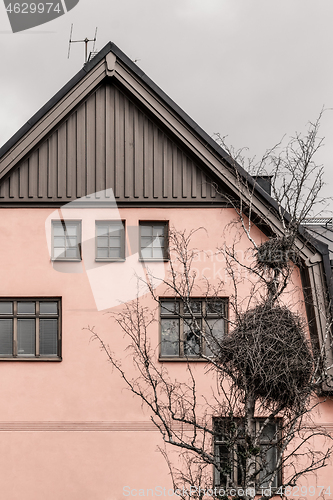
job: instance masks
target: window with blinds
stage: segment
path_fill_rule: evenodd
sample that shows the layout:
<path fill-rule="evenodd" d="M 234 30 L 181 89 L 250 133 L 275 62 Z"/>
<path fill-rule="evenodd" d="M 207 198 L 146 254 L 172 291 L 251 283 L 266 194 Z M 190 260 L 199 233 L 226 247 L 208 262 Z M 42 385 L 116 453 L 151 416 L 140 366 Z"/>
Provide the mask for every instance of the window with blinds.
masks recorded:
<path fill-rule="evenodd" d="M 33 299 L 8 299 L 0 299 L 0 359 L 60 359 L 61 355 L 61 334 L 60 336 L 61 303 L 60 299 L 51 298 Z"/>

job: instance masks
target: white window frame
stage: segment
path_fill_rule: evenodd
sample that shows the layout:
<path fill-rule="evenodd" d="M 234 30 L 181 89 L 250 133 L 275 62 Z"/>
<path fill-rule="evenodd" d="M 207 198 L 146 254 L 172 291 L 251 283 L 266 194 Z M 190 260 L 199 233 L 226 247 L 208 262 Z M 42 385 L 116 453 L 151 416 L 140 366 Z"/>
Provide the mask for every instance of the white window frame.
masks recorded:
<path fill-rule="evenodd" d="M 96 262 L 125 262 L 125 220 L 120 221 L 106 220 L 96 220 L 95 223 L 95 258 Z M 121 236 L 120 237 L 121 241 L 120 242 L 120 257 L 98 257 L 98 248 L 102 248 L 98 246 L 98 238 L 102 236 L 98 236 L 98 227 L 102 225 L 111 227 L 114 226 L 122 226 Z M 113 247 L 107 246 L 108 250 Z"/>
<path fill-rule="evenodd" d="M 63 262 L 68 261 L 73 262 L 77 262 L 82 260 L 81 246 L 82 238 L 81 232 L 82 228 L 81 220 L 71 220 L 67 219 L 65 220 L 52 220 L 51 229 L 52 227 L 51 234 L 52 258 L 52 261 L 59 261 Z M 65 247 L 65 254 L 67 249 L 66 241 L 68 237 L 67 232 L 67 228 L 73 226 L 77 226 L 77 243 L 76 247 L 71 247 L 76 249 L 76 257 L 67 257 L 66 255 L 63 257 L 58 256 L 57 258 L 55 255 L 55 244 L 54 246 L 55 241 L 55 237 L 54 230 L 56 226 L 60 226 L 64 229 Z"/>
<path fill-rule="evenodd" d="M 141 220 L 139 223 L 139 260 L 144 262 L 155 261 L 169 261 L 169 244 L 168 239 L 169 225 L 168 221 L 150 221 Z M 153 228 L 157 226 L 164 226 L 164 237 L 163 256 L 154 257 L 146 257 L 142 256 L 142 238 L 144 237 L 142 234 L 142 227 L 151 227 Z"/>

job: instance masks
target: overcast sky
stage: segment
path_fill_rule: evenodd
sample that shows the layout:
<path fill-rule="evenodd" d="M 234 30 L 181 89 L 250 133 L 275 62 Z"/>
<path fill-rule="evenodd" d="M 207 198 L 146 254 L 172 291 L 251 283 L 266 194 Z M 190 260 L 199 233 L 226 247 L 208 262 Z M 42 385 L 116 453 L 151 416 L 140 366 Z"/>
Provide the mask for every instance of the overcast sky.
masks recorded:
<path fill-rule="evenodd" d="M 20 33 L 12 34 L 3 1 L 0 5 L 0 42 L 1 46 L 0 93 L 0 145 L 4 144 L 18 129 L 82 67 L 84 60 L 84 44 L 73 44 L 69 61 L 67 56 L 70 27 L 74 22 L 73 39 L 93 38 L 96 25 L 98 29 L 97 50 L 101 49 L 108 41 L 112 41 L 126 54 L 179 105 L 210 135 L 217 132 L 228 136 L 228 140 L 236 147 L 248 147 L 251 155 L 259 156 L 285 135 L 305 131 L 308 120 L 315 120 L 323 106 L 333 109 L 333 0 L 178 0 L 80 0 L 79 4 L 67 14 L 44 25 Z M 322 120 L 321 135 L 325 137 L 325 145 L 318 158 L 325 166 L 325 182 L 333 184 L 333 110 L 325 113 Z M 328 186 L 325 193 L 333 194 Z"/>

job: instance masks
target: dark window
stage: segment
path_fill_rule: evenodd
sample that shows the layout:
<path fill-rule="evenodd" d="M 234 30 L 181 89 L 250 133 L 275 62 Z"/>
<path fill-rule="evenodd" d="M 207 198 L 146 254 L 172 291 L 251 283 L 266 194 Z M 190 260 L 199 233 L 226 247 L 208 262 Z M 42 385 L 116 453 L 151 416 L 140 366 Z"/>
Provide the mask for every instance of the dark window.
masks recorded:
<path fill-rule="evenodd" d="M 246 483 L 246 441 L 244 433 L 244 421 L 241 419 L 220 418 L 215 420 L 215 455 L 222 470 L 215 469 L 215 486 L 228 487 L 235 486 L 244 487 Z M 257 418 L 255 424 L 255 431 L 259 438 L 259 442 L 258 451 L 256 455 L 255 483 L 257 488 L 267 488 L 276 469 L 278 458 L 279 422 L 268 422 L 263 429 L 265 420 L 261 418 Z M 271 484 L 272 488 L 277 488 L 280 483 L 281 474 L 279 469 Z"/>
<path fill-rule="evenodd" d="M 105 261 L 117 261 L 125 259 L 125 236 L 124 223 L 119 221 L 96 221 L 96 260 Z"/>
<path fill-rule="evenodd" d="M 144 260 L 168 260 L 168 222 L 139 222 L 140 230 L 140 258 Z"/>
<path fill-rule="evenodd" d="M 166 357 L 197 358 L 203 355 L 208 356 L 212 356 L 218 347 L 218 342 L 223 336 L 226 330 L 226 323 L 227 303 L 225 299 L 192 299 L 186 303 L 180 300 L 173 300 L 161 299 L 161 357 Z"/>
<path fill-rule="evenodd" d="M 7 300 L 0 300 L 0 358 L 5 359 L 31 359 L 60 358 L 60 326 L 61 304 L 59 299 L 13 299 Z"/>
<path fill-rule="evenodd" d="M 81 260 L 81 221 L 69 221 L 52 221 L 52 260 L 63 260 L 76 261 Z"/>

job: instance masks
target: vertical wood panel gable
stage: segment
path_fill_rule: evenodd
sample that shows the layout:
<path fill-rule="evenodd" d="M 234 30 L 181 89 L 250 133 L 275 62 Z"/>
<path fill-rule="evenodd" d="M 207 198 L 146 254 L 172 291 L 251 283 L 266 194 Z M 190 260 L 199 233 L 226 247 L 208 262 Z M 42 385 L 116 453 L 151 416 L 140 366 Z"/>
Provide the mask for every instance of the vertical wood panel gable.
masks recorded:
<path fill-rule="evenodd" d="M 76 146 L 77 132 L 77 112 L 69 117 L 67 124 L 67 145 L 66 143 L 67 151 L 67 161 L 66 184 L 66 198 L 70 199 L 75 198 L 76 192 L 77 176 L 76 178 L 77 170 L 77 150 Z"/>
<path fill-rule="evenodd" d="M 57 198 L 66 198 L 66 193 L 67 171 L 67 156 L 68 158 L 67 149 L 67 121 L 61 125 L 58 130 L 57 156 L 56 164 L 57 176 Z"/>
<path fill-rule="evenodd" d="M 48 157 L 48 143 L 47 141 L 42 144 L 38 150 L 39 154 L 38 175 L 38 188 L 37 192 L 38 198 L 43 199 L 47 190 L 47 175 L 45 175 L 45 171 L 47 171 Z"/>
<path fill-rule="evenodd" d="M 86 195 L 96 192 L 96 92 L 86 101 L 86 166 Z"/>
<path fill-rule="evenodd" d="M 104 86 L 96 91 L 96 157 L 95 155 L 96 163 L 96 192 L 100 191 L 105 190 L 106 186 L 106 116 L 106 87 Z"/>
<path fill-rule="evenodd" d="M 19 201 L 60 201 L 67 202 L 111 187 L 117 200 L 178 201 L 204 201 L 221 198 L 201 167 L 175 141 L 118 88 L 109 84 L 103 84 L 73 111 L 27 158 L 20 163 L 7 180 L 3 181 L 0 186 L 0 200 Z"/>
<path fill-rule="evenodd" d="M 134 108 L 134 198 L 139 198 L 144 196 L 144 134 L 144 118 L 137 108 Z"/>
<path fill-rule="evenodd" d="M 115 154 L 114 141 L 112 142 L 110 138 L 115 136 L 115 97 L 114 86 L 108 85 L 105 89 L 105 103 L 106 108 L 105 113 L 105 149 L 106 147 L 105 156 L 105 188 L 108 188 L 114 186 L 115 176 Z"/>

